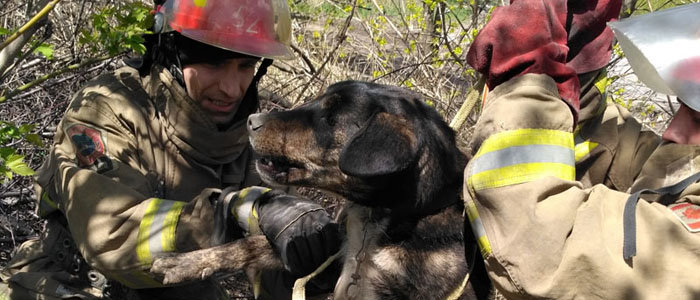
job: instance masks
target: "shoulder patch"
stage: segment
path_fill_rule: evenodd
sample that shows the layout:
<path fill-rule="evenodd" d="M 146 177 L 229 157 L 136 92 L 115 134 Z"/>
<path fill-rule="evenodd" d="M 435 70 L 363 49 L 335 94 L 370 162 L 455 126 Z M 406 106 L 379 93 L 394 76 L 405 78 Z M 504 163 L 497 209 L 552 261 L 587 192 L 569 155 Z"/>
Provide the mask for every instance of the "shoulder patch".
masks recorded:
<path fill-rule="evenodd" d="M 690 232 L 696 232 L 700 231 L 700 206 L 692 203 L 685 202 L 683 203 L 678 203 L 670 205 L 668 207 Z"/>
<path fill-rule="evenodd" d="M 78 162 L 80 167 L 88 167 L 93 165 L 98 158 L 104 156 L 106 150 L 104 140 L 100 131 L 94 128 L 81 124 L 72 124 L 64 130 L 66 134 L 73 144 Z"/>

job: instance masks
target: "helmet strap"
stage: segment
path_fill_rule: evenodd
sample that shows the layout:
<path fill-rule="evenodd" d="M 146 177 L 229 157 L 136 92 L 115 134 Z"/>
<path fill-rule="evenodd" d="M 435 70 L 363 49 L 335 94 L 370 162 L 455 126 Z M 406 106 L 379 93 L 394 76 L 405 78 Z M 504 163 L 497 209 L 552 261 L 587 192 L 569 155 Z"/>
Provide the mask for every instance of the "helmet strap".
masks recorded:
<path fill-rule="evenodd" d="M 184 75 L 182 69 L 182 64 L 180 58 L 179 51 L 176 43 L 173 42 L 174 51 L 175 53 L 174 58 L 175 56 L 175 62 L 172 62 L 169 67 L 168 66 L 170 72 L 182 87 L 186 87 L 184 80 Z"/>

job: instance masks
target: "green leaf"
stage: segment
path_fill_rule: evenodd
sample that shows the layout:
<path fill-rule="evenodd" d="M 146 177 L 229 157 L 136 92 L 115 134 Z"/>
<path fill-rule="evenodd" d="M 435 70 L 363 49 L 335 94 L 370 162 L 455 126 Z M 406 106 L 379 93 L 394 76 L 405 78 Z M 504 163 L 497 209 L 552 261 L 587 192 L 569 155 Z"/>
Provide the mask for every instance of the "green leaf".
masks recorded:
<path fill-rule="evenodd" d="M 54 51 L 53 46 L 48 44 L 43 43 L 34 50 L 35 53 L 39 53 L 45 57 L 49 60 L 52 60 Z"/>
<path fill-rule="evenodd" d="M 32 131 L 36 126 L 36 124 L 25 124 L 23 125 L 22 125 L 18 128 L 21 135 L 22 134 L 26 134 Z"/>
<path fill-rule="evenodd" d="M 26 140 L 32 144 L 39 147 L 43 147 L 43 143 L 39 135 L 37 134 L 27 134 L 25 137 Z"/>
<path fill-rule="evenodd" d="M 5 160 L 10 156 L 16 152 L 15 149 L 8 147 L 0 147 L 0 162 L 4 161 Z"/>
<path fill-rule="evenodd" d="M 10 156 L 5 162 L 6 167 L 13 172 L 21 176 L 28 176 L 34 174 L 34 170 L 28 167 L 24 161 L 24 156 L 14 154 Z"/>
<path fill-rule="evenodd" d="M 10 180 L 13 178 L 13 175 L 11 171 L 5 168 L 2 168 L 3 173 L 4 177 L 5 177 Z"/>
<path fill-rule="evenodd" d="M 11 31 L 5 28 L 1 27 L 0 28 L 0 35 L 7 35 L 11 33 Z"/>

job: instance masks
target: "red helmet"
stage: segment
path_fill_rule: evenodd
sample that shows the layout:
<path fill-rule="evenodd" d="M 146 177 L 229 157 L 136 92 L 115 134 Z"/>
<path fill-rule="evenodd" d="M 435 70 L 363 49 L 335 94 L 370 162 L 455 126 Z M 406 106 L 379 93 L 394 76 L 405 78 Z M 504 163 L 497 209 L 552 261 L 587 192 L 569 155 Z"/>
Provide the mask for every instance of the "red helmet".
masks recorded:
<path fill-rule="evenodd" d="M 165 31 L 175 30 L 184 36 L 206 44 L 232 51 L 258 57 L 287 59 L 293 57 L 290 50 L 291 30 L 291 20 L 289 8 L 286 0 L 167 0 L 158 11 L 164 18 Z"/>

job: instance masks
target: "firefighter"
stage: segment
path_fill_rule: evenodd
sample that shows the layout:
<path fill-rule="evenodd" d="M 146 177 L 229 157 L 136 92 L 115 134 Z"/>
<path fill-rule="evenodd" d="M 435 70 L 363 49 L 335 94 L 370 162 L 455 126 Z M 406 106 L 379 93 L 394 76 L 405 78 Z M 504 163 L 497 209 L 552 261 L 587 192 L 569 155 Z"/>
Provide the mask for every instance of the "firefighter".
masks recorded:
<path fill-rule="evenodd" d="M 464 196 L 467 213 L 491 279 L 499 293 L 509 299 L 553 298 L 614 299 L 694 299 L 700 296 L 700 276 L 697 271 L 700 260 L 700 213 L 698 164 L 700 158 L 700 42 L 698 38 L 700 4 L 691 4 L 614 23 L 619 40 L 631 40 L 624 50 L 630 60 L 635 71 L 649 87 L 678 96 L 682 103 L 663 135 L 664 141 L 653 150 L 629 185 L 629 191 L 618 191 L 615 185 L 576 181 L 578 170 L 574 135 L 579 113 L 580 75 L 570 63 L 576 47 L 570 44 L 572 29 L 577 28 L 577 15 L 595 14 L 608 5 L 619 8 L 619 1 L 584 2 L 516 0 L 509 6 L 496 9 L 490 21 L 478 35 L 468 54 L 469 63 L 485 75 L 491 89 L 471 141 L 474 156 L 465 170 Z M 640 136 L 631 131 L 616 131 L 622 152 L 633 153 L 640 140 L 625 135 Z M 639 28 L 634 34 L 624 34 L 625 24 Z M 654 84 L 641 74 L 656 74 L 660 79 Z M 628 168 L 637 169 L 633 155 L 628 157 Z M 593 18 L 593 23 L 603 24 L 611 18 Z M 627 120 L 617 117 L 610 120 L 619 124 Z M 650 59 L 661 55 L 661 63 Z M 625 169 L 612 167 L 608 173 Z M 640 43 L 654 44 L 649 47 L 641 47 Z M 632 176 L 635 170 L 624 170 Z"/>
<path fill-rule="evenodd" d="M 257 298 L 288 298 L 294 278 L 308 274 L 338 249 L 337 226 L 318 204 L 301 198 L 292 201 L 283 193 L 264 188 L 253 167 L 246 126 L 247 117 L 258 108 L 257 84 L 274 59 L 290 58 L 291 19 L 286 0 L 170 0 L 157 2 L 152 35 L 146 37 L 147 52 L 141 60 L 92 80 L 74 95 L 57 130 L 53 146 L 37 173 L 38 214 L 48 221 L 39 240 L 27 241 L 19 247 L 2 273 L 1 295 L 11 299 L 227 299 L 226 294 L 216 281 L 208 280 L 175 286 L 163 286 L 149 270 L 154 256 L 168 252 L 181 252 L 209 247 L 249 234 L 262 231 L 281 256 L 287 272 L 262 275 L 262 290 L 255 288 Z M 254 224 L 261 223 L 244 229 L 236 224 Z"/>

